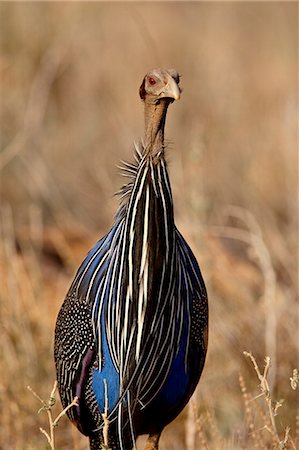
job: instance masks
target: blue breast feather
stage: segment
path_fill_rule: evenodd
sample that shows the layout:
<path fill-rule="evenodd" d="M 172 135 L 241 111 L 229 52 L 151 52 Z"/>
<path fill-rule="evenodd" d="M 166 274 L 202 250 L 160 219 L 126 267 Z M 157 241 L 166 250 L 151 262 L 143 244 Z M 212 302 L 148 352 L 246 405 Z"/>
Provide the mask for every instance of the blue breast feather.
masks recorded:
<path fill-rule="evenodd" d="M 184 317 L 183 324 L 177 324 L 177 328 L 182 327 L 181 338 L 177 352 L 173 355 L 170 368 L 162 386 L 156 394 L 154 404 L 161 404 L 163 410 L 171 409 L 181 402 L 188 394 L 188 390 L 190 383 L 190 374 L 185 360 L 188 353 L 188 348 L 190 325 L 190 317 L 192 313 L 192 296 L 186 294 L 192 285 L 192 291 L 198 296 L 202 288 L 200 281 L 201 275 L 194 255 L 180 233 L 176 229 L 176 241 L 178 261 L 177 270 L 184 270 L 177 279 L 181 280 L 180 286 L 176 285 L 176 291 L 180 290 L 179 296 L 185 300 Z M 81 266 L 73 283 L 73 288 L 77 289 L 79 294 L 84 297 L 88 294 L 89 298 L 91 311 L 104 292 L 104 281 L 106 272 L 112 256 L 111 248 L 115 247 L 119 242 L 123 225 L 121 217 L 114 225 L 110 232 L 99 241 L 89 253 Z M 100 370 L 94 369 L 92 385 L 100 411 L 104 411 L 105 402 L 104 387 L 104 379 L 106 379 L 108 387 L 108 395 L 109 411 L 115 411 L 122 396 L 124 404 L 127 404 L 127 396 L 121 393 L 118 369 L 115 365 L 111 356 L 106 333 L 105 314 L 104 314 L 109 288 L 104 295 L 101 317 L 95 316 L 96 321 L 100 320 L 102 332 L 99 338 L 96 324 L 94 324 L 95 340 L 101 339 L 101 350 L 103 357 L 102 365 Z M 92 279 L 92 290 L 88 293 Z"/>

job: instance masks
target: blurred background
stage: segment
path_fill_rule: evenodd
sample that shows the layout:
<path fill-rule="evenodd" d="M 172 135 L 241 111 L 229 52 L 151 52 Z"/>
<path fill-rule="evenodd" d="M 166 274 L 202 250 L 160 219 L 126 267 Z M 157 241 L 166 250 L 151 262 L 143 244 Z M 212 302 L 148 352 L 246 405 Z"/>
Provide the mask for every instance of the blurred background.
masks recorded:
<path fill-rule="evenodd" d="M 265 426 L 271 428 L 264 400 L 259 397 L 258 379 L 251 363 L 242 353 L 251 350 L 262 370 L 266 354 L 272 358 L 269 379 L 273 401 L 285 400 L 276 417 L 277 433 L 282 441 L 287 425 L 292 429 L 285 448 L 295 449 L 299 444 L 298 393 L 289 386 L 293 370 L 299 366 L 297 233 L 298 229 L 297 190 L 297 68 L 297 4 L 289 2 L 263 3 L 44 3 L 0 2 L 1 36 L 0 78 L 1 82 L 0 224 L 1 242 L 0 337 L 1 341 L 0 378 L 0 449 L 47 449 L 46 442 L 38 427 L 47 428 L 47 414 L 36 414 L 41 404 L 26 388 L 28 384 L 43 398 L 48 399 L 55 379 L 52 346 L 56 316 L 76 269 L 89 249 L 110 228 L 118 201 L 113 195 L 123 182 L 116 166 L 121 159 L 130 160 L 134 143 L 143 135 L 143 108 L 137 92 L 145 73 L 153 67 L 176 68 L 181 75 L 182 98 L 169 108 L 166 133 L 168 144 L 167 154 L 175 204 L 176 223 L 196 254 L 207 285 L 210 302 L 210 340 L 206 366 L 197 390 L 190 404 L 174 423 L 167 428 L 161 441 L 161 450 L 277 448 L 277 438 Z M 57 449 L 88 449 L 88 441 L 63 418 L 55 432 Z M 58 401 L 54 416 L 62 409 Z"/>

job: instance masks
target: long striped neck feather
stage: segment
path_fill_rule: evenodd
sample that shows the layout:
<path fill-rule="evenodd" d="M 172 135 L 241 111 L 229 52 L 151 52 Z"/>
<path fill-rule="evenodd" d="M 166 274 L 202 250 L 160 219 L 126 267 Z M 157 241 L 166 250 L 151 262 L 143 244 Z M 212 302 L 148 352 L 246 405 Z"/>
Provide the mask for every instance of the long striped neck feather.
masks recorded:
<path fill-rule="evenodd" d="M 144 149 L 145 153 L 155 161 L 157 154 L 164 151 L 164 131 L 167 109 L 170 103 L 170 99 L 162 99 L 157 102 L 149 98 L 145 98 L 145 126 L 144 145 Z"/>

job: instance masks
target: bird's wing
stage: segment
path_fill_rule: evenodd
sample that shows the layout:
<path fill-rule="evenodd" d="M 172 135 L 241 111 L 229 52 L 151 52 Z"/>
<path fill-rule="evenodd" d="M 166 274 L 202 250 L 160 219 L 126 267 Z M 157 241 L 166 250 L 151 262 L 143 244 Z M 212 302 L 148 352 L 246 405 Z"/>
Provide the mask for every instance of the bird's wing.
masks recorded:
<path fill-rule="evenodd" d="M 97 354 L 97 333 L 91 311 L 94 302 L 95 290 L 98 291 L 107 269 L 110 253 L 111 243 L 120 229 L 117 225 L 92 248 L 78 270 L 58 315 L 55 331 L 55 340 L 54 355 L 55 359 L 58 385 L 62 387 L 60 393 L 63 406 L 67 407 L 73 400 L 75 396 L 79 396 L 79 407 L 69 409 L 68 414 L 71 420 L 75 422 L 78 427 L 83 433 L 88 434 L 88 418 L 84 417 L 86 413 L 85 405 L 86 385 L 90 382 L 88 378 L 90 366 L 95 362 Z M 93 404 L 88 406 L 92 408 Z"/>
<path fill-rule="evenodd" d="M 199 357 L 205 356 L 207 345 L 208 319 L 208 299 L 205 284 L 197 261 L 191 249 L 179 231 L 176 228 L 176 234 L 181 263 L 181 270 L 186 274 L 185 276 L 187 280 L 187 291 L 191 293 L 191 308 L 190 312 L 191 316 L 191 323 L 189 351 L 192 355 L 192 358 L 196 358 L 194 353 L 199 353 Z"/>

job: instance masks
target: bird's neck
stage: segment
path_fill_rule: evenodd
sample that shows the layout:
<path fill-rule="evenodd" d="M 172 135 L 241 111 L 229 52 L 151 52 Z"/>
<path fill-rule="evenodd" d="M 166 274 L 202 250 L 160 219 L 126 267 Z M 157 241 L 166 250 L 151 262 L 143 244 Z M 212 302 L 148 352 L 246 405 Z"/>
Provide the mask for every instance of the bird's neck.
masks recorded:
<path fill-rule="evenodd" d="M 170 103 L 168 99 L 163 99 L 156 103 L 155 103 L 147 99 L 145 101 L 145 126 L 144 145 L 145 153 L 155 159 L 160 153 L 163 154 L 164 150 L 164 131 L 167 109 Z"/>

